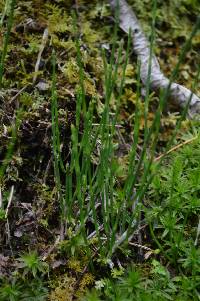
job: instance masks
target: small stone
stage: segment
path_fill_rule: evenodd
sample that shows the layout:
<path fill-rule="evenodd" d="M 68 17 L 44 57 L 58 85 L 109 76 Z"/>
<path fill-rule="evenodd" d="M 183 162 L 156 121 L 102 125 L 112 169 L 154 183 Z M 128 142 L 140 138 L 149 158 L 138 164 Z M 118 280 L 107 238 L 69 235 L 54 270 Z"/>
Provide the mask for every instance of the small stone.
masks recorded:
<path fill-rule="evenodd" d="M 35 86 L 37 87 L 39 91 L 47 91 L 49 88 L 49 84 L 43 81 L 39 81 L 41 82 L 37 82 L 39 83 Z"/>

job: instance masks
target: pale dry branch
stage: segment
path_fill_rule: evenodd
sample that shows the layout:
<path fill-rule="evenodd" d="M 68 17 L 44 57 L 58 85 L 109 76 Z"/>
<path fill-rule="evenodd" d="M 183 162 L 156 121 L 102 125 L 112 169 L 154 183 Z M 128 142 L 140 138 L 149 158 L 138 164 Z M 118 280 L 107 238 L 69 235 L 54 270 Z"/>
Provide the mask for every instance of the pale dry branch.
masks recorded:
<path fill-rule="evenodd" d="M 119 25 L 122 30 L 127 33 L 131 32 L 133 43 L 133 49 L 139 60 L 141 68 L 140 74 L 143 85 L 145 86 L 147 82 L 150 56 L 150 44 L 144 33 L 138 20 L 135 14 L 132 9 L 125 0 L 109 0 L 110 5 L 114 9 L 119 9 Z M 150 87 L 152 90 L 167 89 L 169 88 L 169 94 L 173 101 L 175 105 L 179 105 L 181 107 L 186 107 L 190 98 L 191 98 L 189 108 L 189 115 L 193 116 L 200 113 L 200 98 L 190 90 L 183 86 L 174 82 L 170 83 L 170 81 L 162 72 L 158 61 L 155 55 L 153 53 L 151 61 Z M 199 27 L 200 25 L 200 18 L 199 20 Z"/>

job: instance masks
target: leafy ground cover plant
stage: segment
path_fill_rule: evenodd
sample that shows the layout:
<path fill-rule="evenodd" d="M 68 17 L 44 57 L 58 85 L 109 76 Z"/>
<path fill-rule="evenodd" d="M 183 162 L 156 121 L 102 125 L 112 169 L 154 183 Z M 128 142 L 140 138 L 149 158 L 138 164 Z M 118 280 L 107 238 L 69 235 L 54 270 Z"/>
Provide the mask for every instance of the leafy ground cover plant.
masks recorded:
<path fill-rule="evenodd" d="M 40 259 L 36 252 L 33 251 L 23 255 L 18 259 L 16 264 L 16 268 L 12 275 L 8 279 L 4 278 L 0 279 L 0 299 L 3 301 L 34 300 L 41 301 L 46 300 L 47 296 L 47 288 L 46 288 L 44 275 L 48 273 L 48 265 L 40 260 Z"/>
<path fill-rule="evenodd" d="M 133 266 L 131 270 L 127 271 L 122 270 L 123 276 L 114 274 L 112 280 L 104 278 L 96 282 L 96 289 L 87 295 L 86 300 L 132 300 L 133 296 L 138 300 L 198 300 L 200 283 L 199 271 L 200 267 L 198 240 L 199 234 L 198 226 L 199 222 L 199 212 L 200 208 L 199 195 L 200 190 L 199 181 L 199 146 L 200 140 L 198 135 L 192 144 L 183 147 L 165 159 L 160 169 L 154 179 L 146 196 L 143 207 L 151 234 L 151 238 L 148 244 L 151 248 L 142 249 L 147 255 L 149 251 L 153 255 L 151 260 L 147 264 L 143 263 Z"/>

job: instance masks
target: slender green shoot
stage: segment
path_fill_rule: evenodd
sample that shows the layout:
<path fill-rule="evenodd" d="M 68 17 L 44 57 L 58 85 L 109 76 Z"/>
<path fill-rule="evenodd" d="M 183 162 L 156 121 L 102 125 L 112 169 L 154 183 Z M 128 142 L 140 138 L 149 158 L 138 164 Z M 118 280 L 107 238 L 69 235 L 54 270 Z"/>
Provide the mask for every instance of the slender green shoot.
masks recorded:
<path fill-rule="evenodd" d="M 12 24 L 13 26 L 14 12 L 15 4 L 16 0 L 11 0 L 10 3 L 10 8 L 9 15 L 8 19 L 7 28 L 3 41 L 3 47 L 1 55 L 0 64 L 0 89 L 2 86 L 3 77 L 5 62 L 8 48 L 10 33 L 11 35 Z"/>

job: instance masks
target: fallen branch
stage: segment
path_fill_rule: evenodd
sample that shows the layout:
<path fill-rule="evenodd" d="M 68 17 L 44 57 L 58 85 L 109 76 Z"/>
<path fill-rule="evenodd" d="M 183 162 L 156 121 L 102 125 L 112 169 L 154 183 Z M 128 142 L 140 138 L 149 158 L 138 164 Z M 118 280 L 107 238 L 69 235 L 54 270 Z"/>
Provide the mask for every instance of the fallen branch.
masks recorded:
<path fill-rule="evenodd" d="M 110 4 L 113 9 L 119 9 L 119 25 L 122 30 L 128 34 L 130 29 L 133 41 L 133 49 L 137 56 L 140 62 L 141 66 L 140 76 L 143 84 L 146 85 L 147 80 L 148 76 L 149 60 L 150 56 L 150 44 L 148 40 L 144 34 L 135 14 L 131 8 L 125 0 L 109 0 Z M 150 86 L 152 90 L 169 89 L 169 94 L 176 105 L 178 105 L 181 107 L 186 107 L 190 98 L 189 113 L 192 116 L 200 113 L 200 98 L 184 86 L 178 84 L 173 82 L 170 85 L 170 79 L 166 78 L 160 69 L 159 63 L 155 55 L 153 53 L 151 63 Z M 198 26 L 200 26 L 200 17 L 198 21 Z"/>

